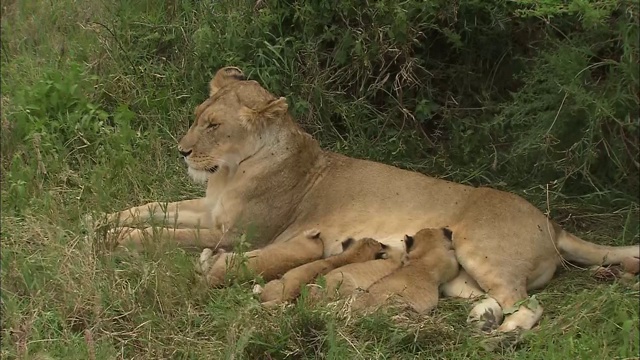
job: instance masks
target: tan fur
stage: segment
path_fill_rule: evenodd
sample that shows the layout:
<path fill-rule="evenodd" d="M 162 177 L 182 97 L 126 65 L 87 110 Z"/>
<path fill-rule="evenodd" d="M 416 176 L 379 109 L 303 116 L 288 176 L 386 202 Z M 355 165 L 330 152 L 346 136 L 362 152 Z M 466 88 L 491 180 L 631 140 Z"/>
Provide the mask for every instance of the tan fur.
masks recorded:
<path fill-rule="evenodd" d="M 310 286 L 309 297 L 316 299 L 323 297 L 330 300 L 339 298 L 343 298 L 353 294 L 358 290 L 366 290 L 374 283 L 397 270 L 403 265 L 406 258 L 406 251 L 402 248 L 390 247 L 385 250 L 386 255 L 384 258 L 346 265 L 333 270 L 326 274 L 324 278 L 325 284 L 324 289 L 320 290 L 318 286 Z"/>
<path fill-rule="evenodd" d="M 327 258 L 314 261 L 290 270 L 280 279 L 273 280 L 265 285 L 260 295 L 262 303 L 279 303 L 289 301 L 295 299 L 300 293 L 301 287 L 313 281 L 317 276 L 326 274 L 332 270 L 349 264 L 362 262 L 375 259 L 376 255 L 383 251 L 383 245 L 375 240 L 370 238 L 363 238 L 356 241 L 343 252 Z"/>
<path fill-rule="evenodd" d="M 235 70 L 221 69 L 212 80 L 210 95 L 196 110 L 196 119 L 177 146 L 184 155 L 191 177 L 219 184 L 203 198 L 174 202 L 162 211 L 155 202 L 110 215 L 110 219 L 121 219 L 120 226 L 129 227 L 155 220 L 172 219 L 163 224 L 169 231 L 160 231 L 159 239 L 175 240 L 182 247 L 231 249 L 241 235 L 251 228 L 251 243 L 254 250 L 283 243 L 287 251 L 266 251 L 259 254 L 267 259 L 259 266 L 269 266 L 269 262 L 291 264 L 286 258 L 297 258 L 299 250 L 305 252 L 303 243 L 288 243 L 301 236 L 304 230 L 315 227 L 323 229 L 323 253 L 325 257 L 341 252 L 340 239 L 370 237 L 388 245 L 397 245 L 404 235 L 425 228 L 449 227 L 454 233 L 453 243 L 458 261 L 467 274 L 503 308 L 508 308 L 528 297 L 527 290 L 544 286 L 553 276 L 563 257 L 587 265 L 617 264 L 630 257 L 640 257 L 640 246 L 615 247 L 598 245 L 584 241 L 562 229 L 531 204 L 519 196 L 489 188 L 476 188 L 446 181 L 380 163 L 348 157 L 321 149 L 316 141 L 299 127 L 289 114 L 286 99 L 274 96 L 256 82 L 239 78 Z M 521 323 L 516 312 L 505 319 L 509 326 L 529 326 L 530 320 Z M 133 230 L 118 242 L 123 244 L 148 230 Z M 221 167 L 229 167 L 228 179 L 218 183 Z M 202 229 L 198 236 L 194 235 L 197 228 Z"/>
<path fill-rule="evenodd" d="M 290 240 L 285 244 L 273 244 L 261 249 L 246 252 L 244 256 L 219 250 L 217 255 L 213 256 L 213 252 L 207 252 L 200 259 L 201 264 L 205 263 L 206 270 L 200 269 L 200 273 L 205 276 L 208 284 L 215 287 L 223 284 L 225 275 L 229 269 L 237 269 L 242 264 L 250 271 L 268 281 L 280 277 L 288 270 L 318 259 L 323 255 L 323 245 L 319 231 L 315 230 L 305 231 L 302 237 Z M 283 261 L 272 261 L 272 259 L 280 259 Z"/>
<path fill-rule="evenodd" d="M 357 297 L 353 305 L 354 309 L 377 307 L 383 304 L 391 297 L 397 297 L 399 301 L 408 305 L 418 313 L 424 313 L 436 307 L 439 297 L 439 286 L 453 279 L 458 274 L 459 266 L 452 248 L 452 243 L 445 235 L 442 229 L 422 229 L 415 236 L 411 237 L 413 244 L 407 251 L 407 260 L 404 266 L 373 284 L 366 292 Z"/>

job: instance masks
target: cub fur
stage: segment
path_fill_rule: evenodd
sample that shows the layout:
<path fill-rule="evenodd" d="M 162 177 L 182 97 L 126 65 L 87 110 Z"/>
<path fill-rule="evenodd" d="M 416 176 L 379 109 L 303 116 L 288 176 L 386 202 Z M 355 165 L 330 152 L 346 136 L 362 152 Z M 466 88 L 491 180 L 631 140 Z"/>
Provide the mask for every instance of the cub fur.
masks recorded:
<path fill-rule="evenodd" d="M 357 263 L 349 264 L 335 269 L 327 273 L 325 277 L 325 288 L 322 290 L 316 285 L 310 285 L 309 297 L 313 299 L 320 299 L 322 296 L 320 291 L 326 292 L 324 294 L 327 300 L 333 300 L 351 295 L 357 290 L 366 290 L 377 281 L 392 273 L 403 265 L 406 259 L 406 252 L 405 247 L 390 247 L 384 250 L 378 259 Z"/>
<path fill-rule="evenodd" d="M 261 301 L 266 305 L 270 305 L 288 301 L 295 299 L 300 293 L 301 287 L 311 282 L 319 275 L 324 275 L 333 270 L 349 264 L 365 262 L 386 256 L 384 252 L 389 247 L 371 238 L 364 238 L 357 240 L 353 240 L 353 238 L 349 238 L 342 242 L 343 252 L 325 259 L 321 259 L 295 268 L 285 273 L 281 279 L 273 280 L 266 284 L 261 294 Z"/>
<path fill-rule="evenodd" d="M 439 296 L 439 286 L 453 279 L 458 275 L 459 267 L 452 245 L 451 231 L 445 228 L 427 228 L 421 230 L 413 236 L 405 235 L 405 242 L 407 250 L 407 260 L 404 266 L 388 276 L 381 279 L 368 288 L 366 292 L 359 295 L 351 306 L 355 309 L 369 308 L 381 305 L 391 298 L 395 298 L 409 306 L 418 313 L 424 313 L 434 308 L 437 304 Z"/>
<path fill-rule="evenodd" d="M 266 281 L 270 281 L 283 275 L 288 270 L 313 261 L 322 257 L 324 246 L 319 230 L 313 229 L 304 232 L 302 236 L 295 239 L 290 240 L 291 246 L 285 247 L 274 244 L 261 249 L 250 251 L 244 254 L 245 263 L 249 269 L 259 269 L 259 272 L 255 274 L 260 276 Z M 219 249 L 216 255 L 208 259 L 204 259 L 207 255 L 203 252 L 200 259 L 201 267 L 209 269 L 206 273 L 206 280 L 209 285 L 216 287 L 224 284 L 225 275 L 231 269 L 237 269 L 242 263 L 243 257 L 233 253 L 228 253 L 221 249 Z M 268 252 L 268 256 L 260 256 L 260 252 Z M 208 256 L 213 252 L 209 249 Z"/>

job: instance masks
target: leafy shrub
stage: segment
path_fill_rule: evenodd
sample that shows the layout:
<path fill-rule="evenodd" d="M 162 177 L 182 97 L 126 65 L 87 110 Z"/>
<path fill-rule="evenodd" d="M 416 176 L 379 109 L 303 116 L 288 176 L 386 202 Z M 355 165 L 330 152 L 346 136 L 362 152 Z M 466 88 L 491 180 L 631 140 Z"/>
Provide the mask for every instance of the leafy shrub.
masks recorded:
<path fill-rule="evenodd" d="M 272 91 L 289 97 L 296 115 L 309 129 L 322 129 L 321 138 L 342 151 L 388 161 L 414 162 L 426 156 L 439 155 L 442 166 L 431 169 L 438 172 L 449 170 L 457 180 L 468 178 L 470 172 L 483 177 L 473 183 L 506 181 L 515 187 L 559 181 L 559 190 L 574 193 L 616 190 L 636 198 L 638 186 L 638 84 L 637 3 L 612 1 L 591 2 L 577 1 L 516 2 L 498 1 L 423 2 L 419 1 L 365 3 L 357 1 L 341 2 L 317 1 L 272 1 L 256 12 L 246 5 L 229 9 L 235 2 L 215 2 L 193 34 L 196 64 L 207 75 L 224 64 L 239 64 Z M 361 145 L 349 150 L 348 144 L 365 144 L 378 143 L 376 154 L 364 151 Z M 207 78 L 198 77 L 203 88 Z"/>

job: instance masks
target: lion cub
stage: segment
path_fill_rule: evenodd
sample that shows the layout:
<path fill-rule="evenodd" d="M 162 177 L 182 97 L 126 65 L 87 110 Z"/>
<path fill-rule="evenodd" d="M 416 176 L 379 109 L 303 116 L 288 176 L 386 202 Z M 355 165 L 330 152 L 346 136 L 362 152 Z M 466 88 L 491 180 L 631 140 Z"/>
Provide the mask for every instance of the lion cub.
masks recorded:
<path fill-rule="evenodd" d="M 408 305 L 419 313 L 424 313 L 434 308 L 437 304 L 439 297 L 439 286 L 453 279 L 459 273 L 459 266 L 452 248 L 452 234 L 450 230 L 445 228 L 436 229 L 431 228 L 421 230 L 412 237 L 405 234 L 405 243 L 407 250 L 407 262 L 402 268 L 372 285 L 366 292 L 359 295 L 352 305 L 353 309 L 372 307 L 384 304 L 389 298 L 397 296 L 400 301 Z"/>
<path fill-rule="evenodd" d="M 406 256 L 406 249 L 387 246 L 376 259 L 358 263 L 349 264 L 335 269 L 326 274 L 325 279 L 326 299 L 333 300 L 351 295 L 357 290 L 367 290 L 372 284 L 394 272 L 404 264 Z M 313 299 L 317 299 L 321 297 L 321 289 L 317 286 L 311 285 L 309 291 L 309 297 Z"/>
<path fill-rule="evenodd" d="M 249 269 L 257 270 L 255 275 L 259 275 L 267 281 L 277 278 L 285 274 L 288 270 L 321 258 L 324 249 L 324 245 L 318 230 L 312 229 L 305 232 L 297 238 L 291 240 L 292 247 L 296 249 L 295 256 L 291 256 L 291 251 L 290 247 L 277 246 L 280 244 L 269 245 L 264 248 L 251 251 L 245 253 L 246 264 Z M 217 287 L 224 283 L 225 275 L 230 271 L 236 270 L 241 263 L 241 258 L 233 253 L 228 253 L 221 249 L 218 250 L 218 253 L 212 256 L 212 250 L 204 249 L 209 250 L 208 259 L 204 259 L 205 255 L 204 250 L 201 256 L 200 263 L 207 262 L 212 265 L 205 264 L 201 266 L 209 269 L 206 275 L 207 281 L 210 286 Z M 269 251 L 269 256 L 261 256 L 261 252 Z"/>
<path fill-rule="evenodd" d="M 323 259 L 317 260 L 297 267 L 285 273 L 281 279 L 273 280 L 266 284 L 260 295 L 261 301 L 266 306 L 277 304 L 295 299 L 300 293 L 301 287 L 313 281 L 317 276 L 326 274 L 330 271 L 348 264 L 363 262 L 380 258 L 386 256 L 384 251 L 389 247 L 371 238 L 364 238 L 357 240 L 350 238 L 342 242 L 343 252 L 339 254 Z"/>

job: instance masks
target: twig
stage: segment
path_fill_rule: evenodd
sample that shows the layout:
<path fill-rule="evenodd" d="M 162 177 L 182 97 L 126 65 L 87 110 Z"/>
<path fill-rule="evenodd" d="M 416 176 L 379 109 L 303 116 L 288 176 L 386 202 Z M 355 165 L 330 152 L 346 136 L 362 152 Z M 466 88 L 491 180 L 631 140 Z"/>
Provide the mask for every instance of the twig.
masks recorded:
<path fill-rule="evenodd" d="M 565 94 L 559 108 L 551 125 L 547 131 L 545 135 L 545 139 L 546 137 L 546 135 L 548 135 L 555 124 L 559 115 L 560 112 L 568 95 L 568 94 L 566 91 Z"/>

